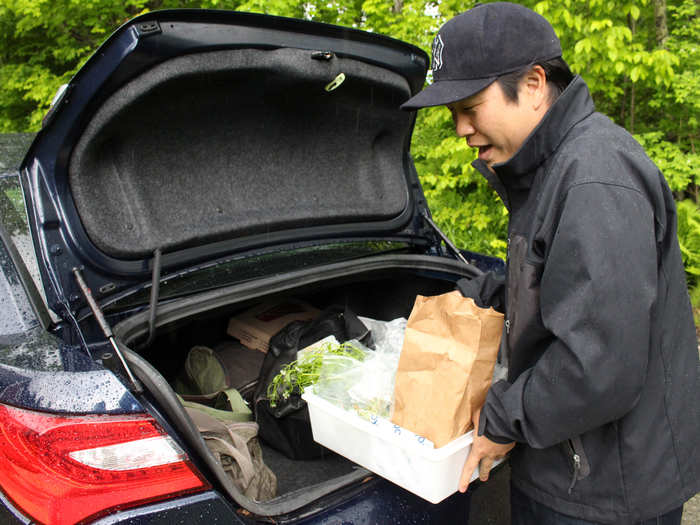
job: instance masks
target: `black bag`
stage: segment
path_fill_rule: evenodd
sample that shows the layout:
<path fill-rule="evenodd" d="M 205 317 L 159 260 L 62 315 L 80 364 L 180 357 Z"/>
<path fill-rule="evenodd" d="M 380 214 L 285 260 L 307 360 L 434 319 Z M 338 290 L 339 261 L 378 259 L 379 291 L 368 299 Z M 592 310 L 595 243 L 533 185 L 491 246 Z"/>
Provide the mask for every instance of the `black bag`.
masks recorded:
<path fill-rule="evenodd" d="M 353 312 L 343 307 L 334 306 L 323 311 L 314 321 L 293 321 L 270 339 L 269 350 L 264 359 L 254 399 L 254 409 L 256 420 L 259 425 L 259 435 L 267 444 L 292 459 L 309 459 L 320 457 L 325 449 L 313 440 L 306 402 L 301 397 L 301 392 L 293 392 L 288 399 L 278 401 L 273 408 L 267 398 L 268 386 L 284 365 L 296 360 L 297 351 L 331 335 L 339 341 L 358 340 L 366 346 L 371 347 L 371 333 Z"/>

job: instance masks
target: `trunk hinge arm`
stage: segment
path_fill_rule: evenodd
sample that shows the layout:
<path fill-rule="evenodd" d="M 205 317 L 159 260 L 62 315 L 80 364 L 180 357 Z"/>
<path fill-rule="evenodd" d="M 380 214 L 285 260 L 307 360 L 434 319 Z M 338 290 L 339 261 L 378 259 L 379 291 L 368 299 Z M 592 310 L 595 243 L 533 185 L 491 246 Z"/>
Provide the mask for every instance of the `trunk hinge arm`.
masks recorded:
<path fill-rule="evenodd" d="M 121 352 L 110 327 L 105 318 L 103 313 L 94 298 L 90 289 L 86 283 L 79 268 L 73 268 L 72 271 L 81 290 L 101 329 L 112 345 L 124 371 L 134 387 L 136 392 L 141 392 L 142 388 L 133 375 L 126 362 Z"/>
<path fill-rule="evenodd" d="M 139 345 L 139 349 L 149 347 L 155 337 L 155 323 L 156 319 L 159 295 L 159 287 L 161 271 L 161 260 L 162 250 L 158 247 L 154 252 L 152 278 L 151 292 L 149 308 L 149 313 L 148 336 L 146 340 Z"/>
<path fill-rule="evenodd" d="M 459 260 L 472 270 L 476 272 L 477 275 L 484 273 L 475 266 L 467 261 L 467 260 L 460 251 L 441 229 L 437 225 L 428 214 L 426 211 L 422 211 L 422 216 L 425 221 L 445 244 L 453 253 L 456 257 Z"/>

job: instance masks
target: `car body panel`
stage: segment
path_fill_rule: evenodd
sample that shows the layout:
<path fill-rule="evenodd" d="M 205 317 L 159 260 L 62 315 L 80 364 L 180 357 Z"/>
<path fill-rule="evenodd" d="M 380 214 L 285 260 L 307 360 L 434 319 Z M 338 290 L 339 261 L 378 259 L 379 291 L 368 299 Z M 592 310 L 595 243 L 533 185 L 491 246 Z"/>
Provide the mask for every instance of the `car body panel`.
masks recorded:
<path fill-rule="evenodd" d="M 209 525 L 220 521 L 234 525 L 241 525 L 245 524 L 219 493 L 214 491 L 206 491 L 206 492 L 131 509 L 127 509 L 115 514 L 109 515 L 95 521 L 95 525 L 111 525 L 124 524 L 137 525 L 156 524 L 169 525 L 175 523 L 183 523 L 195 525 Z"/>
<path fill-rule="evenodd" d="M 414 496 L 400 487 L 380 478 L 371 481 L 369 488 L 354 498 L 306 521 L 302 520 L 298 524 L 329 525 L 350 523 L 355 525 L 364 524 L 401 525 L 409 522 L 417 525 L 444 524 L 451 523 L 467 525 L 471 494 L 456 493 L 439 505 L 435 505 Z"/>
<path fill-rule="evenodd" d="M 35 410 L 60 413 L 96 413 L 117 414 L 142 412 L 140 405 L 113 373 L 99 366 L 78 346 L 69 345 L 59 337 L 46 331 L 45 323 L 41 323 L 37 311 L 45 308 L 38 297 L 32 302 L 26 288 L 33 288 L 33 282 L 26 270 L 23 278 L 19 268 L 23 265 L 2 223 L 0 223 L 0 310 L 2 314 L 0 324 L 0 402 Z M 5 208 L 4 218 L 9 213 Z M 6 199 L 2 193 L 0 199 Z"/>

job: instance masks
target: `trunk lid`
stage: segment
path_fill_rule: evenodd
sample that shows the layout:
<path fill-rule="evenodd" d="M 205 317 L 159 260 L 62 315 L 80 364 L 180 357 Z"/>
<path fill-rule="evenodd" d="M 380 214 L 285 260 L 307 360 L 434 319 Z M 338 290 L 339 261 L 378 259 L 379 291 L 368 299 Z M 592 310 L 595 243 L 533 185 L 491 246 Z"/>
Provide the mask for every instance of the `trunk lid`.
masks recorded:
<path fill-rule="evenodd" d="M 85 64 L 55 103 L 20 168 L 32 232 L 50 308 L 58 312 L 81 310 L 87 305 L 71 275 L 72 268 L 80 268 L 97 299 L 103 306 L 150 283 L 155 250 L 160 250 L 163 275 L 183 274 L 214 261 L 301 246 L 317 246 L 353 240 L 399 241 L 424 252 L 437 240 L 423 219 L 428 210 L 408 151 L 415 114 L 399 111 L 399 105 L 422 88 L 428 63 L 427 55 L 416 47 L 379 35 L 299 20 L 221 11 L 183 10 L 154 12 L 132 20 L 116 31 Z"/>

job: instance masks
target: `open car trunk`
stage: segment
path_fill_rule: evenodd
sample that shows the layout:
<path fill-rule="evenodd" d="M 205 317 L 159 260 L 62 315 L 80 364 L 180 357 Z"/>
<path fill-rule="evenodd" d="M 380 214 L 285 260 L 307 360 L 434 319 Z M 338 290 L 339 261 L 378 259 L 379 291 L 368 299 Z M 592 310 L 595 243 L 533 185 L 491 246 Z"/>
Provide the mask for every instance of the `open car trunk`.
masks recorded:
<path fill-rule="evenodd" d="M 451 290 L 459 277 L 476 275 L 477 269 L 444 257 L 409 150 L 416 115 L 399 109 L 424 83 L 429 57 L 419 48 L 379 35 L 304 21 L 230 12 L 177 10 L 149 13 L 125 24 L 84 65 L 59 98 L 21 167 L 33 235 L 49 307 L 67 322 L 84 322 L 86 346 L 103 344 L 86 297 L 92 296 L 111 319 L 120 318 L 113 330 L 131 369 L 146 391 L 144 407 L 162 415 L 211 484 L 255 516 L 274 516 L 274 522 L 294 520 L 329 507 L 322 500 L 361 490 L 369 472 L 330 452 L 315 461 L 291 461 L 264 444 L 264 460 L 278 478 L 278 496 L 262 503 L 243 496 L 209 450 L 170 384 L 181 369 L 193 345 L 213 346 L 226 339 L 229 318 L 264 300 L 298 298 L 321 310 L 332 305 L 346 306 L 358 315 L 385 321 L 409 314 L 417 294 L 432 295 Z M 155 320 L 155 339 L 149 339 L 149 309 L 124 319 L 123 309 L 147 303 L 143 295 L 162 273 L 161 301 Z M 84 294 L 78 276 L 93 292 Z M 352 251 L 352 242 L 366 247 Z"/>
<path fill-rule="evenodd" d="M 283 278 L 275 277 L 186 298 L 163 306 L 158 311 L 157 334 L 150 346 L 139 351 L 139 355 L 127 351 L 131 366 L 171 418 L 171 422 L 192 446 L 197 437 L 174 405 L 167 381 L 172 381 L 181 369 L 189 349 L 195 345 L 213 346 L 229 337 L 226 332 L 228 320 L 233 315 L 263 300 L 288 298 L 301 299 L 320 309 L 335 305 L 347 307 L 358 315 L 386 321 L 409 316 L 416 295 L 434 295 L 453 290 L 456 278 L 473 276 L 473 270 L 450 259 L 415 255 L 386 255 L 289 274 Z M 370 475 L 367 471 L 330 451 L 318 459 L 301 461 L 289 459 L 270 447 L 269 443 L 262 442 L 265 462 L 278 478 L 278 496 L 268 502 L 255 502 L 228 488 L 229 493 L 239 505 L 258 515 L 279 515 L 292 513 L 340 488 L 359 484 Z M 115 335 L 131 347 L 147 333 L 148 311 L 121 322 L 115 329 Z M 214 478 L 221 482 L 221 475 L 209 457 L 207 462 Z M 193 446 L 203 458 L 209 455 L 205 447 Z M 148 362 L 155 370 L 148 371 Z M 317 510 L 322 510 L 323 505 L 316 505 Z"/>

